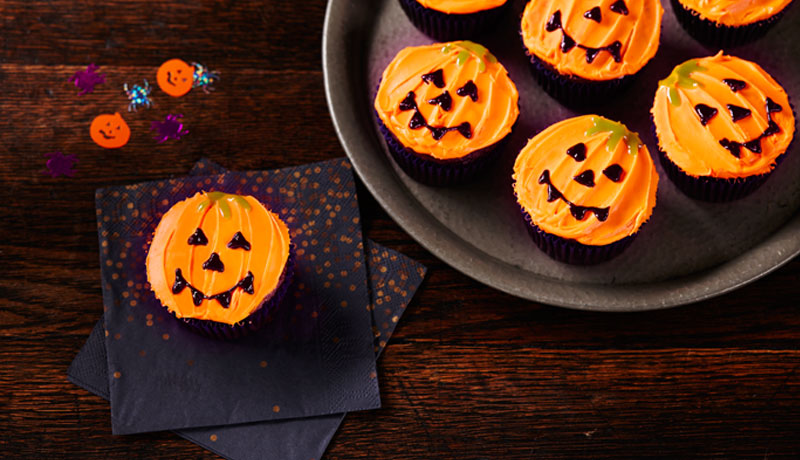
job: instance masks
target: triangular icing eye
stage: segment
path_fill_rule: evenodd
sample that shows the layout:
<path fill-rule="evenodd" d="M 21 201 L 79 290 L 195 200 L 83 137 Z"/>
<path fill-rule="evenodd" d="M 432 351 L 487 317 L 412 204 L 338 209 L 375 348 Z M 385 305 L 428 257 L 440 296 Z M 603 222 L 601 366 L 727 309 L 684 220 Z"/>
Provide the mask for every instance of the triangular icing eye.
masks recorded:
<path fill-rule="evenodd" d="M 197 228 L 195 232 L 189 237 L 188 242 L 189 245 L 199 245 L 203 246 L 208 244 L 208 240 L 201 228 Z"/>
<path fill-rule="evenodd" d="M 583 16 L 588 19 L 592 20 L 598 23 L 602 22 L 602 15 L 601 10 L 599 7 L 595 7 L 585 12 Z"/>
<path fill-rule="evenodd" d="M 230 241 L 227 245 L 228 248 L 233 249 L 243 249 L 249 251 L 251 247 L 249 242 L 244 237 L 241 232 L 237 232 Z"/>
<path fill-rule="evenodd" d="M 443 72 L 442 68 L 435 71 L 427 74 L 422 75 L 421 77 L 424 82 L 428 84 L 433 84 L 438 88 L 444 88 L 445 84 L 444 79 Z"/>
<path fill-rule="evenodd" d="M 611 5 L 609 9 L 613 12 L 623 15 L 628 15 L 629 11 L 624 1 L 625 0 L 619 0 L 617 1 Z"/>
<path fill-rule="evenodd" d="M 462 97 L 469 97 L 473 102 L 477 102 L 478 96 L 478 88 L 472 80 L 470 80 L 461 87 L 457 89 L 456 94 Z"/>

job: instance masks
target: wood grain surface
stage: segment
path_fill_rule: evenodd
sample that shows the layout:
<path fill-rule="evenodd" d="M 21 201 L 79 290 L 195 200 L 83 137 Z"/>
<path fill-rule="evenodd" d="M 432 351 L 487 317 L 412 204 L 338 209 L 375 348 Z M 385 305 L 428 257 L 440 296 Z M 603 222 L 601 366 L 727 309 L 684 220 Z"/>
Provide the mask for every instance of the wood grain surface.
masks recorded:
<path fill-rule="evenodd" d="M 182 175 L 203 155 L 233 169 L 268 169 L 343 156 L 325 105 L 319 52 L 325 1 L 125 1 L 5 0 L 0 7 L 0 265 L 0 457 L 11 459 L 68 458 L 212 459 L 218 457 L 170 433 L 112 437 L 107 403 L 66 381 L 66 370 L 102 311 L 93 197 L 97 187 Z M 800 261 L 796 260 L 763 279 L 733 293 L 699 304 L 647 314 L 605 314 L 571 311 L 527 302 L 492 290 L 447 267 L 414 242 L 385 214 L 363 187 L 359 189 L 365 236 L 422 261 L 431 270 L 379 363 L 384 409 L 349 415 L 325 456 L 329 459 L 406 458 L 410 459 L 793 458 L 800 457 L 800 316 L 798 312 Z M 223 76 L 212 95 L 196 91 L 176 100 L 154 89 L 154 108 L 128 114 L 122 83 L 154 82 L 157 65 L 172 57 L 204 63 Z M 120 111 L 134 132 L 130 143 L 120 150 L 104 150 L 91 143 L 87 129 L 95 114 Z M 190 133 L 183 140 L 156 144 L 148 125 L 168 113 L 183 113 Z M 59 150 L 80 158 L 75 178 L 53 178 L 43 174 L 46 153 Z M 107 80 L 91 94 L 79 98 L 68 77 L 94 61 Z"/>

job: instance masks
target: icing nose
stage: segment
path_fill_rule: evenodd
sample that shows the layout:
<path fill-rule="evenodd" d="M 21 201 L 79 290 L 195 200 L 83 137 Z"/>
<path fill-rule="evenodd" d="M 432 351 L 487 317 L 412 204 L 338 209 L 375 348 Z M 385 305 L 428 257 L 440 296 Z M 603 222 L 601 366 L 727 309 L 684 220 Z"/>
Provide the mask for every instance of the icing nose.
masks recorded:
<path fill-rule="evenodd" d="M 203 269 L 221 272 L 224 272 L 224 265 L 219 256 L 216 252 L 212 252 L 208 259 L 202 265 Z"/>

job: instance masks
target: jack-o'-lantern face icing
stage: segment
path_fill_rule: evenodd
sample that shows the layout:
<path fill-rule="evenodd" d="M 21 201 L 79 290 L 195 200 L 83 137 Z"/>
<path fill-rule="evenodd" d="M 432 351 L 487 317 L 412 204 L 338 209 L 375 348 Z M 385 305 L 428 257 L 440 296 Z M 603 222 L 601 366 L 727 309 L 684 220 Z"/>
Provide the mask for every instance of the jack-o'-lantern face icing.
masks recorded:
<path fill-rule="evenodd" d="M 253 197 L 226 194 L 221 192 L 200 192 L 190 198 L 175 204 L 163 216 L 156 229 L 147 258 L 148 280 L 161 303 L 178 317 L 194 318 L 234 324 L 247 317 L 269 298 L 280 282 L 289 254 L 289 233 L 285 224 Z"/>
<path fill-rule="evenodd" d="M 658 177 L 647 148 L 634 133 L 621 124 L 596 115 L 586 115 L 565 120 L 550 126 L 530 140 L 517 157 L 514 167 L 514 189 L 519 204 L 529 215 L 533 223 L 545 232 L 588 245 L 600 246 L 613 243 L 635 233 L 650 216 L 655 205 Z"/>
<path fill-rule="evenodd" d="M 610 80 L 637 73 L 655 54 L 659 44 L 660 28 L 663 9 L 658 0 L 532 0 L 527 5 L 522 15 L 521 32 L 524 43 L 528 51 L 564 75 L 571 75 L 590 80 Z"/>
<path fill-rule="evenodd" d="M 130 138 L 131 133 L 129 127 L 119 113 L 113 114 L 102 114 L 95 117 L 90 126 L 90 138 L 98 145 L 106 149 L 119 148 L 127 144 Z"/>
<path fill-rule="evenodd" d="M 157 82 L 160 89 L 169 95 L 175 97 L 179 97 L 185 95 L 192 89 L 194 68 L 180 59 L 170 59 L 162 64 L 157 71 Z"/>
<path fill-rule="evenodd" d="M 719 52 L 716 56 L 690 60 L 676 67 L 668 77 L 660 82 L 651 111 L 655 125 L 660 147 L 671 161 L 687 174 L 695 177 L 706 176 L 721 178 L 735 178 L 768 173 L 774 168 L 776 158 L 785 152 L 794 135 L 795 119 L 787 95 L 780 85 L 757 64 L 730 56 L 726 56 Z"/>
<path fill-rule="evenodd" d="M 468 14 L 495 8 L 505 4 L 507 0 L 416 0 L 421 6 L 448 14 Z"/>
<path fill-rule="evenodd" d="M 456 159 L 495 144 L 509 133 L 518 115 L 518 94 L 504 67 L 482 46 L 468 40 L 402 49 L 384 72 L 374 103 L 374 107 L 382 122 L 403 145 L 421 154 L 427 154 L 441 160 Z"/>

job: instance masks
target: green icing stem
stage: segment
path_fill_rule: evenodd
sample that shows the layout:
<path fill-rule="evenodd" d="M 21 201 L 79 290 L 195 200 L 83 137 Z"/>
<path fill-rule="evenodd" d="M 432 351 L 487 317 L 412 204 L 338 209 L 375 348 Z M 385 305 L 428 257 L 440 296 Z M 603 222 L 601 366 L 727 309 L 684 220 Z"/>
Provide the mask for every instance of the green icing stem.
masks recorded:
<path fill-rule="evenodd" d="M 638 134 L 630 131 L 621 123 L 615 122 L 599 116 L 595 116 L 590 118 L 593 124 L 585 133 L 586 137 L 599 133 L 608 132 L 612 133 L 607 141 L 606 146 L 608 152 L 613 152 L 621 139 L 625 140 L 629 154 L 634 154 L 638 153 L 638 149 L 642 144 Z"/>
<path fill-rule="evenodd" d="M 202 211 L 211 205 L 217 204 L 223 217 L 227 219 L 231 217 L 231 210 L 228 201 L 234 201 L 246 210 L 250 210 L 251 206 L 243 196 L 221 192 L 208 192 L 206 195 L 208 199 L 201 202 L 198 206 L 198 211 Z"/>
<path fill-rule="evenodd" d="M 689 60 L 675 67 L 669 76 L 659 82 L 659 87 L 668 87 L 668 98 L 671 104 L 675 106 L 680 106 L 680 96 L 677 87 L 691 88 L 702 87 L 703 83 L 691 77 L 691 73 L 697 71 L 705 71 L 707 68 L 700 66 L 696 60 Z"/>
<path fill-rule="evenodd" d="M 462 49 L 458 53 L 456 62 L 458 66 L 462 66 L 466 62 L 470 55 L 474 55 L 478 60 L 480 73 L 485 72 L 487 66 L 486 61 L 490 63 L 496 63 L 497 59 L 483 46 L 474 42 L 466 40 L 448 44 L 442 47 L 441 52 L 446 54 L 451 52 L 455 46 Z"/>

